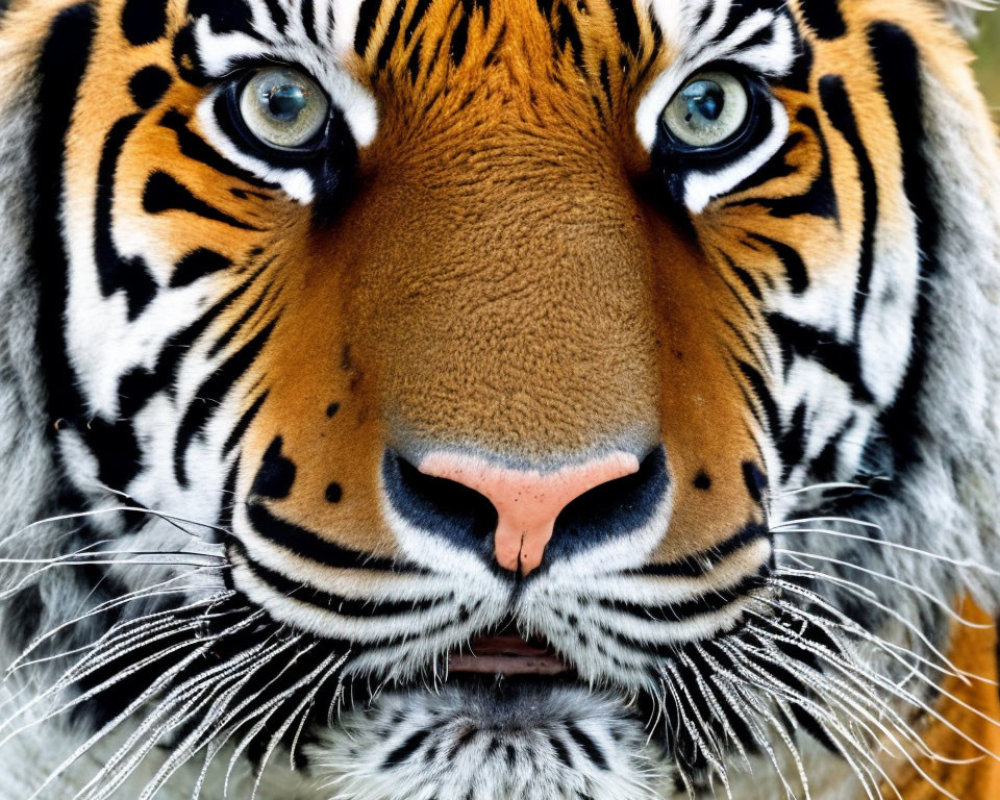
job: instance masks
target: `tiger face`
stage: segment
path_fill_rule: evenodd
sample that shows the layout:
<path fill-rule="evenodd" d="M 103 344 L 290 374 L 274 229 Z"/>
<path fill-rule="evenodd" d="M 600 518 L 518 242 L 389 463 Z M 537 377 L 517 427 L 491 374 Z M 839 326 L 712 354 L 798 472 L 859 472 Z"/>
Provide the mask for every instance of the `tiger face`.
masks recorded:
<path fill-rule="evenodd" d="M 998 212 L 987 188 L 996 167 L 994 136 L 964 66 L 963 48 L 932 3 L 804 0 L 461 0 L 104 0 L 16 3 L 0 36 L 30 69 L 32 202 L 24 258 L 37 275 L 37 340 L 55 489 L 43 505 L 50 565 L 18 578 L 9 594 L 14 679 L 42 656 L 57 678 L 37 696 L 75 713 L 97 731 L 84 748 L 112 752 L 79 785 L 80 797 L 151 796 L 158 789 L 219 796 L 212 759 L 265 773 L 280 750 L 311 786 L 301 798 L 533 800 L 702 797 L 718 785 L 745 798 L 808 792 L 808 777 L 823 776 L 814 797 L 860 796 L 894 777 L 876 742 L 904 761 L 923 751 L 918 711 L 933 715 L 953 604 L 974 582 L 954 561 L 986 563 L 996 514 L 996 356 L 956 342 L 965 325 L 980 339 L 995 327 Z M 50 608 L 67 579 L 87 612 Z M 69 760 L 45 771 L 42 792 L 75 773 Z M 775 784 L 740 783 L 758 762 Z M 941 109 L 966 116 L 950 128 Z"/>

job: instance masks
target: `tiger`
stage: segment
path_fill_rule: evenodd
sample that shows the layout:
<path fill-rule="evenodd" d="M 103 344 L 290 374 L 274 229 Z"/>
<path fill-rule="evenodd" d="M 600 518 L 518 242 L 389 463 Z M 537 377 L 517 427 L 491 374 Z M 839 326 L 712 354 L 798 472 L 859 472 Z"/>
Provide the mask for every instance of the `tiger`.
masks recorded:
<path fill-rule="evenodd" d="M 0 656 L 0 796 L 5 800 L 698 800 L 995 798 L 1000 795 L 1000 710 L 995 623 L 1000 613 L 1000 162 L 996 129 L 970 69 L 975 3 L 905 0 L 12 0 L 0 16 Z"/>

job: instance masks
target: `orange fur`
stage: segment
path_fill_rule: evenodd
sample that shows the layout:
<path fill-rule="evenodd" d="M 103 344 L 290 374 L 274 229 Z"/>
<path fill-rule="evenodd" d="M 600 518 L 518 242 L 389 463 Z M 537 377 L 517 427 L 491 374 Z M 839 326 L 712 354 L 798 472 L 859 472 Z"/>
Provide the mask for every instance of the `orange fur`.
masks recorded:
<path fill-rule="evenodd" d="M 957 668 L 981 679 L 964 682 L 953 676 L 944 679 L 942 696 L 935 707 L 942 719 L 930 719 L 925 726 L 924 739 L 930 749 L 946 759 L 965 763 L 955 764 L 923 758 L 918 759 L 919 767 L 935 782 L 960 800 L 993 800 L 1000 797 L 1000 695 L 996 684 L 1000 676 L 997 665 L 998 641 L 996 628 L 981 629 L 955 625 L 949 658 Z M 936 800 L 945 796 L 915 768 L 909 766 L 899 769 L 894 778 L 902 800 Z M 993 619 L 968 597 L 961 606 L 962 617 L 975 625 L 992 625 Z M 982 750 L 955 732 L 949 724 L 960 731 L 994 756 L 985 755 Z M 883 789 L 883 798 L 893 798 L 897 795 L 887 787 Z"/>

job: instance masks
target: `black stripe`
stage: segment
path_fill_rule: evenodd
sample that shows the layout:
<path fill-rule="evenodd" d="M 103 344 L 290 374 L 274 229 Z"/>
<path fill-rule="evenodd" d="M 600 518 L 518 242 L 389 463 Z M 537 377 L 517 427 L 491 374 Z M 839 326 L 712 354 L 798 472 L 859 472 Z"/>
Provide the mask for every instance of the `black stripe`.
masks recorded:
<path fill-rule="evenodd" d="M 864 220 L 859 267 L 854 304 L 855 338 L 859 335 L 869 292 L 874 265 L 874 241 L 879 212 L 878 186 L 874 169 L 867 151 L 860 137 L 854 112 L 842 77 L 834 75 L 828 75 L 821 78 L 819 85 L 822 105 L 831 123 L 839 131 L 854 153 L 864 200 Z"/>
<path fill-rule="evenodd" d="M 249 522 L 255 531 L 275 544 L 303 557 L 324 565 L 337 568 L 412 573 L 420 570 L 408 567 L 395 560 L 373 556 L 372 554 L 343 547 L 318 536 L 314 532 L 274 516 L 263 503 L 249 503 L 247 511 Z"/>
<path fill-rule="evenodd" d="M 712 572 L 726 559 L 734 553 L 752 544 L 759 539 L 769 537 L 767 528 L 762 525 L 750 524 L 728 539 L 714 546 L 708 551 L 688 557 L 676 562 L 652 564 L 626 572 L 624 575 L 650 577 L 675 577 L 700 578 Z"/>
<path fill-rule="evenodd" d="M 416 85 L 419 75 L 423 38 L 421 37 L 416 43 L 408 60 L 408 70 L 410 75 L 411 83 Z"/>
<path fill-rule="evenodd" d="M 773 396 L 768 386 L 759 370 L 744 360 L 736 359 L 737 366 L 744 377 L 749 383 L 753 395 L 759 403 L 765 415 L 768 428 L 772 436 L 777 436 L 781 429 L 778 408 Z"/>
<path fill-rule="evenodd" d="M 164 171 L 156 170 L 147 180 L 143 195 L 143 209 L 153 215 L 178 210 L 225 224 L 238 229 L 256 231 L 260 229 L 239 220 L 214 207 L 197 197 L 185 186 Z"/>
<path fill-rule="evenodd" d="M 262 35 L 253 28 L 252 12 L 245 0 L 188 0 L 188 15 L 195 19 L 208 15 L 211 31 L 218 34 L 239 32 L 260 40 Z"/>
<path fill-rule="evenodd" d="M 621 40 L 633 54 L 638 55 L 641 46 L 640 25 L 632 0 L 611 0 L 610 4 L 615 17 L 615 21 Z"/>
<path fill-rule="evenodd" d="M 363 57 L 366 51 L 372 35 L 374 31 L 381 8 L 382 0 L 363 0 L 360 6 L 354 44 L 356 52 Z"/>
<path fill-rule="evenodd" d="M 571 722 L 567 722 L 565 725 L 567 731 L 570 736 L 585 753 L 598 769 L 605 771 L 608 770 L 608 765 L 605 755 L 597 744 L 587 735 Z"/>
<path fill-rule="evenodd" d="M 756 300 L 762 300 L 763 295 L 759 286 L 754 278 L 744 269 L 736 265 L 735 261 L 727 254 L 721 253 L 730 269 Z"/>
<path fill-rule="evenodd" d="M 224 444 L 223 451 L 223 457 L 228 456 L 233 449 L 242 439 L 247 430 L 260 411 L 269 394 L 269 390 L 266 390 L 256 399 L 247 411 L 243 414 Z"/>
<path fill-rule="evenodd" d="M 265 182 L 252 173 L 239 167 L 223 157 L 203 139 L 192 131 L 189 126 L 189 118 L 176 109 L 170 109 L 164 114 L 159 123 L 163 127 L 175 132 L 181 153 L 192 160 L 202 163 L 218 172 L 238 179 L 259 188 L 277 188 L 277 184 Z M 215 101 L 216 114 L 220 114 L 219 101 Z"/>
<path fill-rule="evenodd" d="M 773 217 L 788 218 L 803 214 L 811 214 L 822 218 L 839 220 L 839 207 L 833 183 L 829 149 L 815 112 L 811 108 L 803 107 L 797 114 L 796 120 L 809 129 L 818 144 L 821 154 L 817 173 L 805 193 L 771 198 L 763 197 L 753 197 L 728 203 L 735 206 L 760 206 L 768 210 Z M 785 157 L 802 139 L 801 134 L 798 139 L 790 138 L 779 154 L 768 164 L 785 163 Z M 753 176 L 742 183 L 733 193 L 751 188 L 764 182 L 757 176 Z M 780 177 L 776 171 L 770 177 Z M 788 170 L 787 174 L 792 174 L 792 170 Z"/>
<path fill-rule="evenodd" d="M 288 19 L 287 15 L 277 0 L 265 0 L 269 13 L 279 34 L 283 34 L 288 24 Z"/>
<path fill-rule="evenodd" d="M 319 44 L 316 26 L 315 11 L 314 0 L 302 0 L 301 7 L 301 16 L 307 37 L 315 44 Z"/>
<path fill-rule="evenodd" d="M 228 269 L 231 265 L 231 260 L 219 253 L 206 248 L 199 248 L 185 255 L 175 266 L 169 284 L 169 288 L 178 288 L 187 286 L 199 279 L 210 274 Z"/>
<path fill-rule="evenodd" d="M 181 487 L 186 487 L 189 483 L 185 461 L 187 451 L 195 437 L 199 435 L 217 411 L 234 385 L 245 373 L 253 363 L 268 340 L 275 326 L 273 321 L 259 332 L 246 344 L 219 367 L 217 371 L 200 386 L 177 431 L 174 449 L 174 475 Z"/>
<path fill-rule="evenodd" d="M 549 734 L 548 740 L 552 747 L 557 759 L 567 767 L 572 767 L 572 765 L 567 747 L 555 734 Z"/>
<path fill-rule="evenodd" d="M 787 177 L 796 173 L 798 168 L 789 164 L 786 157 L 802 142 L 803 137 L 801 133 L 791 133 L 779 150 L 758 170 L 735 186 L 729 193 L 735 195 L 762 186 L 771 181 Z M 754 202 L 752 199 L 744 203 Z"/>
<path fill-rule="evenodd" d="M 804 402 L 799 402 L 793 412 L 789 427 L 782 432 L 778 445 L 778 450 L 782 464 L 782 479 L 787 480 L 791 470 L 801 462 L 805 454 L 806 434 L 806 417 L 808 409 Z"/>
<path fill-rule="evenodd" d="M 188 354 L 193 343 L 200 338 L 221 313 L 241 296 L 268 265 L 264 264 L 245 281 L 212 306 L 193 323 L 172 336 L 162 346 L 154 369 L 150 371 L 139 368 L 125 374 L 119 381 L 119 413 L 125 416 L 133 416 L 157 393 L 167 391 L 173 395 L 182 357 Z"/>
<path fill-rule="evenodd" d="M 809 0 L 799 6 L 806 23 L 816 34 L 820 39 L 833 40 L 840 38 L 846 34 L 847 27 L 839 6 L 839 0 Z"/>
<path fill-rule="evenodd" d="M 408 46 L 417 27 L 423 19 L 430 5 L 431 0 L 417 0 L 410 18 L 407 23 L 404 33 L 404 46 Z"/>
<path fill-rule="evenodd" d="M 850 387 L 855 400 L 866 403 L 874 403 L 874 397 L 863 377 L 859 351 L 855 345 L 843 343 L 837 340 L 836 334 L 818 329 L 781 315 L 776 314 L 768 317 L 768 323 L 782 347 L 789 354 L 793 353 L 803 358 L 814 360 Z"/>
<path fill-rule="evenodd" d="M 761 503 L 764 494 L 767 488 L 767 477 L 757 464 L 752 461 L 744 461 L 742 465 L 742 471 L 746 488 L 749 495 L 755 503 Z"/>
<path fill-rule="evenodd" d="M 399 746 L 389 753 L 381 766 L 382 770 L 396 767 L 411 757 L 430 734 L 430 730 L 419 730 L 410 736 Z"/>
<path fill-rule="evenodd" d="M 167 23 L 167 0 L 126 0 L 120 19 L 123 34 L 130 44 L 138 46 L 152 43 L 165 36 Z"/>
<path fill-rule="evenodd" d="M 74 419 L 82 412 L 83 403 L 68 355 L 64 317 L 68 290 L 68 259 L 65 240 L 59 228 L 64 184 L 66 141 L 79 86 L 86 74 L 96 22 L 94 9 L 88 4 L 81 3 L 61 11 L 52 23 L 38 62 L 38 109 L 32 151 L 33 169 L 29 171 L 36 192 L 30 257 L 36 271 L 39 290 L 39 324 L 35 326 L 39 350 L 48 385 L 59 389 L 47 393 L 48 410 L 52 419 Z"/>
<path fill-rule="evenodd" d="M 582 73 L 586 73 L 583 52 L 583 44 L 576 21 L 566 4 L 560 4 L 557 11 L 558 31 L 556 38 L 557 43 L 560 49 L 565 51 L 568 46 L 571 50 L 577 70 Z"/>
<path fill-rule="evenodd" d="M 449 52 L 452 63 L 456 66 L 460 64 L 465 54 L 468 41 L 469 23 L 469 19 L 468 15 L 463 14 L 456 25 L 450 41 Z"/>
<path fill-rule="evenodd" d="M 386 35 L 383 40 L 380 46 L 376 61 L 376 71 L 379 72 L 385 68 L 400 31 L 402 15 L 406 4 L 401 0 L 397 0 L 397 5 L 389 24 Z"/>
<path fill-rule="evenodd" d="M 599 73 L 599 77 L 603 92 L 610 111 L 614 106 L 610 78 L 610 71 L 607 60 L 602 58 L 600 64 Z"/>
<path fill-rule="evenodd" d="M 764 205 L 769 208 L 773 216 L 786 218 L 803 213 L 808 213 L 824 218 L 839 220 L 839 205 L 832 177 L 831 160 L 828 145 L 815 111 L 808 107 L 803 107 L 797 112 L 796 120 L 812 133 L 820 149 L 821 157 L 818 166 L 818 173 L 805 193 L 798 196 L 764 201 Z"/>
<path fill-rule="evenodd" d="M 934 179 L 926 154 L 929 147 L 924 122 L 924 102 L 919 54 L 913 41 L 905 31 L 890 23 L 877 23 L 870 28 L 868 36 L 877 67 L 882 90 L 888 102 L 902 152 L 904 191 L 917 218 L 917 248 L 920 255 L 920 287 L 913 324 L 912 353 L 905 378 L 893 404 L 879 419 L 891 442 L 898 459 L 905 463 L 915 462 L 921 458 L 917 438 L 925 432 L 919 415 L 918 402 L 926 369 L 931 338 L 933 293 L 928 287 L 934 286 L 935 277 L 942 269 L 939 254 L 942 221 L 929 191 Z"/>
<path fill-rule="evenodd" d="M 299 580 L 289 578 L 264 566 L 250 557 L 244 547 L 240 544 L 240 552 L 251 572 L 261 580 L 269 585 L 278 593 L 335 613 L 340 616 L 362 620 L 369 619 L 393 617 L 424 612 L 439 606 L 444 598 L 431 598 L 420 600 L 381 601 L 371 598 L 353 598 L 341 595 L 328 593 L 304 584 Z M 365 569 L 370 570 L 374 569 L 369 561 Z M 330 566 L 332 562 L 322 561 L 323 566 Z M 397 568 L 390 571 L 398 573 L 401 571 Z"/>
<path fill-rule="evenodd" d="M 216 356 L 226 348 L 260 308 L 271 287 L 267 284 L 260 292 L 255 300 L 247 307 L 236 321 L 231 325 L 227 329 L 212 346 L 207 355 L 208 359 Z"/>
<path fill-rule="evenodd" d="M 257 498 L 265 498 L 274 500 L 288 498 L 296 478 L 297 468 L 294 462 L 283 454 L 283 438 L 279 435 L 274 438 L 262 456 L 260 465 L 254 478 L 250 490 L 251 502 L 255 502 Z"/>
<path fill-rule="evenodd" d="M 841 447 L 845 436 L 853 429 L 856 422 L 856 417 L 852 414 L 842 426 L 830 437 L 821 451 L 812 461 L 810 465 L 810 474 L 814 480 L 825 481 L 831 481 L 836 479 Z"/>
<path fill-rule="evenodd" d="M 678 623 L 719 611 L 750 595 L 754 591 L 761 588 L 767 584 L 768 575 L 766 568 L 763 572 L 746 576 L 734 586 L 726 589 L 712 589 L 703 594 L 681 602 L 655 606 L 644 603 L 619 600 L 600 600 L 599 604 L 602 608 L 615 612 L 628 615 L 640 620 L 650 620 L 667 623 Z"/>
<path fill-rule="evenodd" d="M 100 158 L 95 196 L 94 251 L 102 295 L 108 297 L 120 290 L 126 294 L 129 320 L 134 320 L 146 307 L 155 295 L 158 288 L 141 256 L 125 259 L 119 253 L 113 239 L 113 208 L 119 159 L 126 142 L 142 118 L 142 114 L 135 114 L 118 120 L 106 137 Z"/>
<path fill-rule="evenodd" d="M 786 244 L 758 234 L 750 234 L 749 238 L 772 249 L 782 264 L 787 278 L 789 287 L 795 295 L 803 294 L 809 285 L 808 271 L 798 251 Z"/>

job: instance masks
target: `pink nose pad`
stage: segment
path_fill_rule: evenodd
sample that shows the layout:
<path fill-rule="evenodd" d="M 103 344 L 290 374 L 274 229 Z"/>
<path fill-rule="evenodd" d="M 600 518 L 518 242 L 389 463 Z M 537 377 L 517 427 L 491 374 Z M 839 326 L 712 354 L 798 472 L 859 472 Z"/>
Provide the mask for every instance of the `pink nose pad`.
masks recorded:
<path fill-rule="evenodd" d="M 502 468 L 475 457 L 444 452 L 434 452 L 425 457 L 417 468 L 423 474 L 456 482 L 474 490 L 487 498 L 494 506 L 498 515 L 498 523 L 495 535 L 495 558 L 503 568 L 527 575 L 541 564 L 545 548 L 552 537 L 556 518 L 569 503 L 597 486 L 639 472 L 639 459 L 634 455 L 618 451 L 604 458 L 546 473 Z"/>

